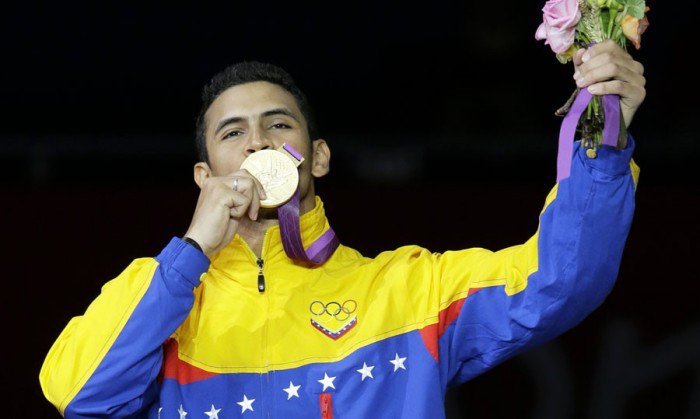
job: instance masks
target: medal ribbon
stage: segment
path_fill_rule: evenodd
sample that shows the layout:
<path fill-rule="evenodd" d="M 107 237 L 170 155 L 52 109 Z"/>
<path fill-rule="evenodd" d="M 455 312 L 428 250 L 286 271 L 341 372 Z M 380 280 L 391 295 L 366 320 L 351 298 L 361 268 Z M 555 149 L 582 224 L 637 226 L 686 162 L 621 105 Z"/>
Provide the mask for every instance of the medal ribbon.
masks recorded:
<path fill-rule="evenodd" d="M 578 95 L 564 119 L 560 131 L 557 161 L 557 182 L 569 177 L 573 150 L 573 143 L 579 120 L 592 98 L 592 94 L 585 88 L 579 91 Z M 613 147 L 617 146 L 620 127 L 620 99 L 619 95 L 613 94 L 606 94 L 602 96 L 605 119 L 603 134 L 602 145 L 607 145 Z M 596 43 L 589 43 L 589 47 Z"/>
<path fill-rule="evenodd" d="M 579 119 L 592 98 L 592 94 L 585 88 L 580 90 L 578 95 L 571 108 L 562 122 L 559 139 L 557 163 L 557 182 L 569 177 L 573 148 L 573 143 Z M 602 97 L 605 119 L 602 145 L 606 145 L 616 147 L 620 128 L 620 99 L 619 95 L 613 94 L 607 94 Z"/>
<path fill-rule="evenodd" d="M 305 250 L 303 244 L 301 237 L 300 218 L 300 189 L 298 186 L 291 199 L 278 208 L 278 217 L 283 247 L 287 256 L 293 259 L 310 263 L 316 265 L 322 264 L 332 255 L 339 245 L 339 241 L 333 229 L 331 227 L 318 238 Z M 296 158 L 300 160 L 302 155 L 289 145 L 285 145 L 285 149 Z"/>

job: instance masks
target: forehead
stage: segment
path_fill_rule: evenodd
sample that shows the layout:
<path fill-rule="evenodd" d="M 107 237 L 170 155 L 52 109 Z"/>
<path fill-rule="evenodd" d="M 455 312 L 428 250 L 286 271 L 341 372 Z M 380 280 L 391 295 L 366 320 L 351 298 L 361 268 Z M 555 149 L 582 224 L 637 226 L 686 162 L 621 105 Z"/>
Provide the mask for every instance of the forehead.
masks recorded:
<path fill-rule="evenodd" d="M 231 117 L 251 117 L 276 108 L 285 107 L 298 116 L 300 120 L 304 120 L 302 116 L 294 96 L 283 88 L 275 84 L 263 81 L 258 81 L 234 86 L 221 93 L 212 103 L 206 113 L 206 117 L 209 127 L 216 124 L 220 120 Z"/>

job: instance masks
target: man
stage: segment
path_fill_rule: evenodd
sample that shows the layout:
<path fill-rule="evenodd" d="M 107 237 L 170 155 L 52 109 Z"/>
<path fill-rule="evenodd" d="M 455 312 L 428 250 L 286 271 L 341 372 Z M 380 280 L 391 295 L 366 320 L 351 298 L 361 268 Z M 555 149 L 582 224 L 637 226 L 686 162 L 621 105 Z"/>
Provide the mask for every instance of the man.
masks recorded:
<path fill-rule="evenodd" d="M 204 88 L 204 105 L 198 123 L 199 162 L 194 167 L 194 179 L 201 190 L 192 221 L 183 239 L 174 238 L 156 258 L 137 259 L 105 287 L 83 316 L 73 318 L 50 350 L 39 376 L 44 393 L 66 418 L 140 416 L 153 418 L 218 417 L 388 417 L 425 418 L 444 417 L 443 400 L 447 388 L 465 382 L 515 354 L 547 340 L 574 326 L 603 301 L 614 283 L 634 211 L 634 196 L 639 169 L 631 158 L 636 143 L 628 133 L 621 136 L 618 149 L 605 146 L 593 158 L 576 142 L 569 177 L 558 182 L 547 196 L 536 233 L 524 243 L 495 252 L 480 248 L 434 253 L 417 246 L 405 246 L 370 259 L 341 244 L 324 263 L 315 264 L 291 259 L 285 252 L 275 209 L 260 208 L 266 194 L 257 180 L 240 167 L 246 156 L 288 143 L 307 159 L 299 166 L 300 230 L 305 248 L 330 229 L 320 197 L 315 195 L 314 180 L 329 172 L 330 148 L 318 135 L 306 99 L 283 69 L 261 63 L 245 63 L 227 68 Z M 642 66 L 612 42 L 604 42 L 575 55 L 577 84 L 591 87 L 594 94 L 619 93 L 626 127 L 646 94 Z"/>

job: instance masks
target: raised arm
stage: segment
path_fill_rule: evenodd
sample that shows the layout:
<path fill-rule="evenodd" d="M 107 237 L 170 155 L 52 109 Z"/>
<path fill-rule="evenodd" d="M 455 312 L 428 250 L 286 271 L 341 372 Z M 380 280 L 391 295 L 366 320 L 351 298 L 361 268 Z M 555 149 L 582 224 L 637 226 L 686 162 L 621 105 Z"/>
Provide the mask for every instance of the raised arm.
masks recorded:
<path fill-rule="evenodd" d="M 605 145 L 594 159 L 587 157 L 579 142 L 575 143 L 570 177 L 556 184 L 547 196 L 536 233 L 526 243 L 493 252 L 479 247 L 433 255 L 434 285 L 440 298 L 439 335 L 437 339 L 438 358 L 445 383 L 452 385 L 462 383 L 521 351 L 550 339 L 577 324 L 604 300 L 614 284 L 633 217 L 639 168 L 631 158 L 636 144 L 629 133 L 627 148 L 619 150 Z"/>

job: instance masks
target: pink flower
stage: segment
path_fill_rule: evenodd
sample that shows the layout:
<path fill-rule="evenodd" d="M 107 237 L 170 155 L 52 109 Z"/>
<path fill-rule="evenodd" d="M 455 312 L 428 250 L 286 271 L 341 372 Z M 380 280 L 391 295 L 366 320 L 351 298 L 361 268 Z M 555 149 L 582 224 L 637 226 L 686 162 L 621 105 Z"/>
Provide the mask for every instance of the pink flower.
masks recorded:
<path fill-rule="evenodd" d="M 575 41 L 575 28 L 581 17 L 578 0 L 548 0 L 543 9 L 543 22 L 538 28 L 535 37 L 538 40 L 545 40 L 545 44 L 550 46 L 555 53 L 563 53 L 567 51 Z"/>

